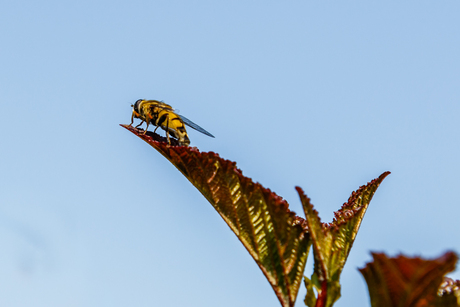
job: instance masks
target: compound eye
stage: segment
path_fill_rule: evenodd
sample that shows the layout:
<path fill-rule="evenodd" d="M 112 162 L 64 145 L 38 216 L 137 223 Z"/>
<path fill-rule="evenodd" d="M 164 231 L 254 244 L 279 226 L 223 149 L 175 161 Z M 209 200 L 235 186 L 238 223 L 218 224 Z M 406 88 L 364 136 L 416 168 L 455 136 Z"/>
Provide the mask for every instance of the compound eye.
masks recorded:
<path fill-rule="evenodd" d="M 133 106 L 134 110 L 137 112 L 139 112 L 139 105 L 143 100 L 144 99 L 140 99 L 138 100 L 137 100 Z"/>

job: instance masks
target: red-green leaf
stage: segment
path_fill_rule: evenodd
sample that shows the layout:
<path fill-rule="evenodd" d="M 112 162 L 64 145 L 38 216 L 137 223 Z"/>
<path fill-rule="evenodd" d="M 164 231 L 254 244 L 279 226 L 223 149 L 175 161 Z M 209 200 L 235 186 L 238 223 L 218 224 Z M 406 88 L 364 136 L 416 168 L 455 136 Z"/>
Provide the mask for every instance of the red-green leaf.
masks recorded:
<path fill-rule="evenodd" d="M 329 224 L 322 223 L 316 210 L 314 210 L 309 198 L 305 196 L 303 190 L 299 187 L 296 188 L 299 194 L 305 213 L 307 223 L 313 243 L 314 261 L 315 259 L 314 272 L 311 279 L 305 278 L 305 284 L 307 288 L 307 295 L 304 302 L 309 306 L 332 306 L 335 301 L 340 298 L 340 275 L 360 226 L 362 220 L 369 204 L 377 188 L 389 172 L 385 172 L 376 179 L 361 187 L 351 195 L 349 199 L 335 215 L 334 221 Z M 319 296 L 315 297 L 312 293 L 314 287 L 317 291 Z"/>
<path fill-rule="evenodd" d="M 218 154 L 211 152 L 201 152 L 194 147 L 172 146 L 178 143 L 171 138 L 172 145 L 168 145 L 165 139 L 149 131 L 143 136 L 143 131 L 126 125 L 122 125 L 152 146 L 172 163 L 205 197 L 221 216 L 243 244 L 259 266 L 274 290 L 282 305 L 286 307 L 294 305 L 301 282 L 310 244 L 310 238 L 308 233 L 302 226 L 304 220 L 298 217 L 288 209 L 288 203 L 279 196 L 243 175 L 234 162 L 220 158 Z"/>
<path fill-rule="evenodd" d="M 429 260 L 423 259 L 418 257 L 410 258 L 401 255 L 397 257 L 391 258 L 382 253 L 372 253 L 373 258 L 373 262 L 368 263 L 365 268 L 359 269 L 368 284 L 372 307 L 393 307 L 412 306 L 416 307 L 435 306 L 457 306 L 456 297 L 447 293 L 443 293 L 441 285 L 445 274 L 455 269 L 455 265 L 458 259 L 457 255 L 452 252 L 447 252 L 437 259 Z"/>

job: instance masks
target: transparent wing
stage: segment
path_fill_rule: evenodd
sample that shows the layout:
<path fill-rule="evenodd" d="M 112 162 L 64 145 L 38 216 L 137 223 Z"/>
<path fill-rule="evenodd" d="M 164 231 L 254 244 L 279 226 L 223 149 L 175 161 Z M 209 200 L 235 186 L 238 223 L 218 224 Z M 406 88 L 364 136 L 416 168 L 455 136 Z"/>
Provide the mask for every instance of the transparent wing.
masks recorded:
<path fill-rule="evenodd" d="M 177 114 L 187 126 L 188 126 L 206 135 L 214 138 L 214 136 L 210 133 L 201 127 L 194 123 L 193 122 L 182 115 Z"/>

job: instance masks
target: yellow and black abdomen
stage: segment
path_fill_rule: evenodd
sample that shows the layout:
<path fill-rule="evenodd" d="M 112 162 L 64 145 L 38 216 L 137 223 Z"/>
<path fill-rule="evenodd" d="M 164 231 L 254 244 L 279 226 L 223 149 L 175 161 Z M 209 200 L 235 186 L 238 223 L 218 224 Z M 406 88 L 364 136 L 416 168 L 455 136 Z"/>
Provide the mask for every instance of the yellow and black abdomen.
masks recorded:
<path fill-rule="evenodd" d="M 176 114 L 168 110 L 160 109 L 156 116 L 158 116 L 156 120 L 155 125 L 160 127 L 179 141 L 180 145 L 189 145 L 190 143 L 186 129 L 184 123 L 180 117 Z"/>

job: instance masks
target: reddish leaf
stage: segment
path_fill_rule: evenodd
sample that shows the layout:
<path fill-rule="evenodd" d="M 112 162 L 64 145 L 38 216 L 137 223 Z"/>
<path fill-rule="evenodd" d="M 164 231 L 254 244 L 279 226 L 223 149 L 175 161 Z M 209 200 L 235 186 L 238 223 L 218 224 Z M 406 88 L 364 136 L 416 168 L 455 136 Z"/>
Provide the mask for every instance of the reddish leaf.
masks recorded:
<path fill-rule="evenodd" d="M 177 140 L 171 139 L 172 146 L 165 143 L 166 139 L 150 132 L 143 135 L 143 131 L 127 125 L 121 125 L 141 138 L 157 150 L 187 177 L 190 182 L 203 194 L 225 221 L 243 244 L 259 266 L 273 288 L 283 307 L 294 306 L 299 287 L 301 282 L 310 244 L 310 239 L 309 235 L 302 226 L 304 220 L 298 217 L 288 209 L 288 203 L 279 196 L 243 175 L 234 162 L 220 158 L 218 154 L 211 152 L 200 152 L 197 148 L 177 146 Z"/>
<path fill-rule="evenodd" d="M 416 307 L 435 306 L 457 306 L 455 297 L 447 295 L 443 298 L 438 295 L 443 278 L 445 274 L 455 269 L 455 265 L 458 259 L 457 255 L 452 252 L 448 252 L 436 259 L 430 260 L 423 259 L 418 257 L 410 258 L 401 255 L 397 257 L 391 258 L 382 253 L 372 253 L 374 260 L 365 267 L 360 270 L 368 285 L 372 307 L 412 306 Z"/>
<path fill-rule="evenodd" d="M 380 176 L 354 192 L 338 212 L 335 213 L 335 218 L 333 222 L 329 224 L 322 223 L 316 210 L 314 210 L 309 198 L 305 196 L 303 190 L 299 187 L 296 188 L 299 194 L 305 213 L 307 223 L 313 243 L 314 259 L 315 259 L 314 272 L 311 279 L 305 278 L 305 282 L 307 289 L 307 294 L 304 302 L 309 306 L 332 306 L 335 301 L 340 298 L 340 275 L 343 268 L 368 206 L 375 192 L 380 184 L 390 172 L 385 172 Z M 314 297 L 313 289 L 316 289 L 318 296 Z"/>

